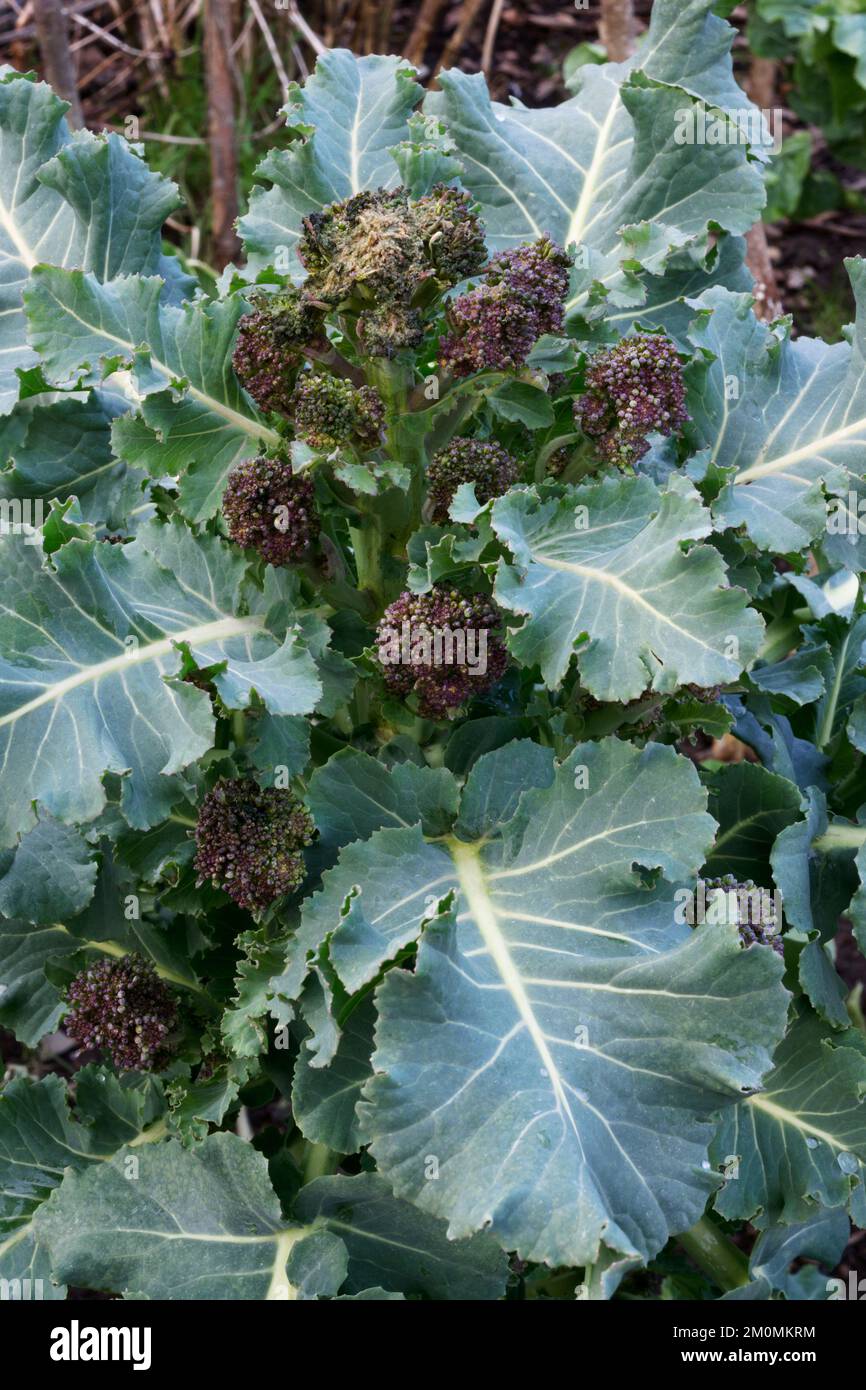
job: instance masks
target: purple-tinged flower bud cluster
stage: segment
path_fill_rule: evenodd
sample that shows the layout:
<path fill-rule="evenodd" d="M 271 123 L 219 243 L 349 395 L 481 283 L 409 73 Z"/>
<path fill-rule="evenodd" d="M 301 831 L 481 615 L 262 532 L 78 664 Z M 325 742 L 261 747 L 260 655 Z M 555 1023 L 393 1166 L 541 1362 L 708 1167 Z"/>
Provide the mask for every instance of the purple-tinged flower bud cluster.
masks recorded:
<path fill-rule="evenodd" d="M 378 441 L 384 420 L 384 403 L 375 388 L 367 386 L 356 388 L 343 378 L 307 373 L 299 380 L 292 399 L 292 409 L 296 435 L 315 449 L 330 450 L 350 443 L 362 448 L 372 448 Z"/>
<path fill-rule="evenodd" d="M 737 918 L 736 923 L 741 944 L 745 948 L 756 944 L 769 947 L 784 958 L 782 927 L 772 893 L 757 886 L 752 880 L 739 881 L 732 873 L 721 877 L 698 880 L 698 891 L 705 902 L 722 893 L 729 895 L 736 894 L 737 906 Z M 712 911 L 708 907 L 707 916 Z"/>
<path fill-rule="evenodd" d="M 486 258 L 483 230 L 468 194 L 439 184 L 428 194 L 413 200 L 404 188 L 367 190 L 305 218 L 298 253 L 309 275 L 306 287 L 313 297 L 336 307 L 356 294 L 383 303 L 409 304 L 424 283 L 432 278 L 447 287 L 481 270 Z"/>
<path fill-rule="evenodd" d="M 440 362 L 459 377 L 484 369 L 507 370 L 523 366 L 534 344 L 542 334 L 562 331 L 571 257 L 547 237 L 542 237 L 538 242 L 499 253 L 493 257 L 482 285 L 459 297 L 448 308 L 449 329 L 440 342 Z"/>
<path fill-rule="evenodd" d="M 548 237 L 541 237 L 538 242 L 497 253 L 492 259 L 484 281 L 489 285 L 504 284 L 515 294 L 519 295 L 533 307 L 536 315 L 537 335 L 561 333 L 564 323 L 564 306 L 568 293 L 572 257 Z"/>
<path fill-rule="evenodd" d="M 440 363 L 456 376 L 466 376 L 485 369 L 505 371 L 523 366 L 538 336 L 535 315 L 530 305 L 515 295 L 504 284 L 493 287 L 484 285 L 458 298 L 449 308 L 450 331 L 440 340 Z"/>
<path fill-rule="evenodd" d="M 304 346 L 313 343 L 321 337 L 323 317 L 322 310 L 311 304 L 298 290 L 287 290 L 277 294 L 257 297 L 253 300 L 254 312 L 241 320 L 233 356 L 235 372 L 248 392 L 263 410 L 288 414 L 298 369 L 302 361 Z"/>
<path fill-rule="evenodd" d="M 592 360 L 586 374 L 587 393 L 574 403 L 575 417 L 585 433 L 592 438 L 602 459 L 621 467 L 629 467 L 641 459 L 649 449 L 648 435 L 655 432 L 665 435 L 674 434 L 689 418 L 685 405 L 685 389 L 681 362 L 674 343 L 663 335 L 645 334 L 624 339 L 613 348 L 597 354 Z"/>
<path fill-rule="evenodd" d="M 452 718 L 469 699 L 490 689 L 501 677 L 509 660 L 506 649 L 497 634 L 502 624 L 502 616 L 495 604 L 484 594 L 465 595 L 439 584 L 426 594 L 404 593 L 386 609 L 377 629 L 376 646 L 387 690 L 401 699 L 414 692 L 421 717 L 437 720 Z"/>
<path fill-rule="evenodd" d="M 306 873 L 302 850 L 312 842 L 314 826 L 311 816 L 288 789 L 260 788 L 254 780 L 222 778 L 202 801 L 195 832 L 196 849 L 195 866 L 200 883 L 208 880 L 228 893 L 239 907 L 252 911 L 262 910 L 277 898 L 293 891 L 302 883 Z"/>
<path fill-rule="evenodd" d="M 153 967 L 139 955 L 131 954 L 118 959 L 102 958 L 76 975 L 69 985 L 66 998 L 71 1009 L 64 1021 L 65 1032 L 84 1049 L 98 1049 L 107 1053 L 119 1070 L 160 1070 L 169 1062 L 172 1050 L 170 1036 L 177 1023 L 177 1004 L 171 992 L 158 977 Z"/>
<path fill-rule="evenodd" d="M 438 524 L 447 524 L 449 507 L 458 487 L 467 482 L 473 483 L 477 500 L 482 504 L 505 493 L 519 478 L 520 468 L 519 462 L 498 443 L 458 437 L 433 457 L 428 470 L 428 495 L 432 504 L 432 520 Z"/>
<path fill-rule="evenodd" d="M 255 549 L 269 565 L 282 566 L 294 563 L 301 559 L 318 538 L 320 528 L 313 483 L 308 477 L 294 473 L 288 460 L 263 456 L 242 461 L 229 475 L 222 502 L 222 508 L 231 539 L 241 546 Z"/>
<path fill-rule="evenodd" d="M 298 254 L 309 274 L 304 291 L 318 301 L 357 313 L 358 338 L 364 354 L 388 357 L 403 349 L 417 347 L 423 339 L 424 319 L 420 306 L 427 305 L 446 289 L 482 269 L 486 256 L 483 232 L 469 195 L 455 188 L 436 186 L 426 195 L 413 200 L 404 188 L 367 190 L 305 218 Z"/>

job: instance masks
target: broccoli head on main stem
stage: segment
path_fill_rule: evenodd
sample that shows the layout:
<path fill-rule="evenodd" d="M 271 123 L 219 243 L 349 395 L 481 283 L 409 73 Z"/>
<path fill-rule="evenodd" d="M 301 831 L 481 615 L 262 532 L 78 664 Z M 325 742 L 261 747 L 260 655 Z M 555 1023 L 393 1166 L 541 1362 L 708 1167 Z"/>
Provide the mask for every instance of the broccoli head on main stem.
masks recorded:
<path fill-rule="evenodd" d="M 311 816 L 288 789 L 262 788 L 252 779 L 221 778 L 205 797 L 200 809 L 194 834 L 197 847 L 195 866 L 200 883 L 208 880 L 225 890 L 238 906 L 253 911 L 262 910 L 277 898 L 292 892 L 302 883 L 306 872 L 302 850 L 313 841 L 314 826 Z"/>
<path fill-rule="evenodd" d="M 468 194 L 455 188 L 436 186 L 427 194 L 413 200 L 404 188 L 364 191 L 305 218 L 298 254 L 309 276 L 304 288 L 307 295 L 333 308 L 348 307 L 356 311 L 359 343 L 366 355 L 389 357 L 401 349 L 417 347 L 423 339 L 424 323 L 419 305 L 481 270 L 486 260 L 483 230 Z"/>
<path fill-rule="evenodd" d="M 409 302 L 424 282 L 434 277 L 442 286 L 450 286 L 479 271 L 486 259 L 483 231 L 467 193 L 439 185 L 428 194 L 413 200 L 404 188 L 365 191 L 307 217 L 297 252 L 309 275 L 307 285 L 316 298 L 334 306 L 349 300 L 357 289 L 367 298 L 384 302 L 399 298 Z"/>

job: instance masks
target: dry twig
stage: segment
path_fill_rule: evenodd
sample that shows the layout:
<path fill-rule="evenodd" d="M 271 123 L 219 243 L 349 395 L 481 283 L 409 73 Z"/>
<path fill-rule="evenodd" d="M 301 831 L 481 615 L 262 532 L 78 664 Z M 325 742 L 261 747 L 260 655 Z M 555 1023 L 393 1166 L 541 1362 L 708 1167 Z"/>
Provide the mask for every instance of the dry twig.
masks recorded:
<path fill-rule="evenodd" d="M 66 13 L 63 9 L 61 0 L 34 0 L 33 9 L 40 51 L 46 79 L 58 94 L 71 105 L 67 116 L 70 126 L 80 128 L 85 124 L 78 92 L 76 70 L 70 50 Z"/>

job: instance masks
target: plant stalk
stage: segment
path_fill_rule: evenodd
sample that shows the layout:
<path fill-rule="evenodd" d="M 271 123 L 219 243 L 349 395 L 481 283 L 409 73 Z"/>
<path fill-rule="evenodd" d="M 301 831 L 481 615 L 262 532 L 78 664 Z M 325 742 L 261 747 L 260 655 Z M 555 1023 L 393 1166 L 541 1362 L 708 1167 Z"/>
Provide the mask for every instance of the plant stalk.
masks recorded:
<path fill-rule="evenodd" d="M 689 1230 L 677 1236 L 677 1241 L 700 1269 L 712 1278 L 715 1283 L 726 1292 L 742 1287 L 749 1282 L 749 1270 L 747 1257 L 705 1216 Z"/>
<path fill-rule="evenodd" d="M 337 1157 L 328 1146 L 322 1143 L 312 1143 L 308 1150 L 304 1167 L 304 1184 L 312 1181 L 319 1177 L 326 1176 L 334 1172 L 337 1166 Z"/>
<path fill-rule="evenodd" d="M 372 514 L 366 514 L 356 526 L 350 526 L 349 530 L 356 567 L 358 589 L 370 595 L 373 599 L 376 611 L 380 612 L 384 606 L 384 579 L 382 565 L 382 551 L 383 539 L 380 519 Z"/>

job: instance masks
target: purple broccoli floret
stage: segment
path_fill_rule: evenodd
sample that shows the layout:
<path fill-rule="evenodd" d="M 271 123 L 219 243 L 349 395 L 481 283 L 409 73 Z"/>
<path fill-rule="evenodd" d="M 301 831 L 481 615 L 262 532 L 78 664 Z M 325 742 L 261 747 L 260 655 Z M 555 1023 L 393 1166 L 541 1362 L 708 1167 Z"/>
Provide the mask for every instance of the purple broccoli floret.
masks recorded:
<path fill-rule="evenodd" d="M 505 284 L 513 293 L 521 295 L 533 308 L 536 316 L 537 335 L 561 333 L 564 321 L 564 305 L 569 286 L 569 271 L 572 261 L 571 256 L 549 238 L 543 236 L 538 242 L 497 253 L 492 259 L 484 282 L 490 285 Z"/>
<path fill-rule="evenodd" d="M 233 356 L 234 369 L 245 388 L 263 410 L 288 414 L 298 369 L 303 359 L 303 347 L 321 338 L 323 316 L 321 310 L 308 302 L 298 290 L 289 290 L 270 296 L 259 295 L 253 300 L 254 312 L 241 320 Z"/>
<path fill-rule="evenodd" d="M 302 882 L 306 873 L 302 850 L 311 843 L 314 827 L 311 816 L 288 789 L 260 788 L 254 780 L 221 778 L 205 797 L 199 812 L 195 834 L 197 849 L 195 866 L 200 882 L 207 880 L 224 889 L 239 907 L 254 911 L 262 910 L 278 897 L 293 892 Z"/>
<path fill-rule="evenodd" d="M 699 880 L 698 887 L 702 887 L 707 916 L 711 915 L 715 900 L 722 899 L 721 906 L 726 910 L 729 903 L 735 904 L 736 924 L 741 944 L 745 948 L 754 945 L 768 946 L 784 958 L 782 927 L 771 893 L 758 887 L 752 880 L 738 881 L 732 873 L 721 877 Z"/>
<path fill-rule="evenodd" d="M 613 348 L 597 354 L 592 360 L 586 374 L 587 392 L 574 404 L 575 416 L 585 433 L 592 438 L 602 459 L 626 468 L 639 461 L 649 449 L 648 435 L 655 432 L 670 436 L 689 419 L 685 406 L 685 389 L 681 364 L 675 345 L 665 335 L 647 334 L 624 339 Z"/>
<path fill-rule="evenodd" d="M 268 564 L 282 566 L 298 562 L 315 542 L 320 532 L 320 521 L 316 508 L 313 482 L 308 477 L 294 473 L 288 460 L 263 456 L 241 462 L 229 475 L 221 506 L 231 539 L 241 546 L 255 549 Z"/>
<path fill-rule="evenodd" d="M 534 344 L 542 334 L 560 332 L 563 324 L 571 257 L 547 237 L 542 237 L 538 242 L 496 254 L 491 262 L 482 285 L 457 298 L 448 309 L 449 330 L 440 342 L 440 359 L 455 375 L 462 376 L 484 369 L 508 370 L 523 366 Z"/>
<path fill-rule="evenodd" d="M 405 592 L 386 609 L 377 629 L 376 646 L 387 689 L 400 699 L 415 694 L 422 717 L 437 720 L 452 718 L 469 699 L 490 689 L 501 677 L 508 662 L 507 652 L 498 635 L 503 619 L 496 605 L 484 594 L 462 595 L 456 590 L 437 585 L 427 594 Z"/>
<path fill-rule="evenodd" d="M 66 998 L 71 1009 L 64 1021 L 65 1031 L 84 1049 L 98 1049 L 107 1053 L 116 1067 L 122 1070 L 160 1070 L 166 1066 L 172 1054 L 170 1036 L 177 1022 L 177 1005 L 171 992 L 159 978 L 151 964 L 135 953 L 117 959 L 102 959 L 82 970 L 69 984 Z"/>

